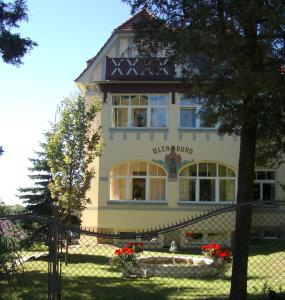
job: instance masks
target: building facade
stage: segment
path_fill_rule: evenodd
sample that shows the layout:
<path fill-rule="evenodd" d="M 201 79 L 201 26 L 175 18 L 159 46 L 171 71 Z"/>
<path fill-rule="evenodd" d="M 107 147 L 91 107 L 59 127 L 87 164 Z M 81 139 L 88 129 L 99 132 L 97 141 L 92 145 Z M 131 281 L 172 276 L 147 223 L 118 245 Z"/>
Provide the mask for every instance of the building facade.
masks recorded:
<path fill-rule="evenodd" d="M 183 93 L 183 85 L 179 78 L 179 69 L 171 66 L 167 58 L 163 57 L 148 61 L 138 56 L 133 45 L 133 25 L 139 18 L 149 18 L 149 13 L 145 9 L 117 28 L 95 57 L 87 62 L 87 67 L 75 81 L 85 94 L 87 103 L 95 96 L 99 96 L 104 106 L 98 119 L 106 145 L 100 158 L 95 159 L 96 175 L 93 181 L 90 195 L 92 202 L 83 213 L 82 226 L 103 229 L 109 232 L 140 230 L 164 225 L 197 215 L 201 211 L 209 210 L 221 205 L 234 203 L 236 199 L 239 150 L 239 136 L 217 135 L 217 124 L 207 127 L 198 113 L 203 100 L 195 98 L 187 98 Z M 256 201 L 274 201 L 285 197 L 280 184 L 285 183 L 285 167 L 271 169 L 264 166 L 257 166 L 254 195 Z M 202 240 L 207 234 L 207 227 L 211 227 L 210 222 L 201 234 Z M 230 240 L 231 232 L 223 232 L 225 239 Z M 281 224 L 270 224 L 270 228 L 276 227 Z M 234 214 L 230 219 L 234 227 Z M 256 224 L 265 227 L 269 224 Z"/>

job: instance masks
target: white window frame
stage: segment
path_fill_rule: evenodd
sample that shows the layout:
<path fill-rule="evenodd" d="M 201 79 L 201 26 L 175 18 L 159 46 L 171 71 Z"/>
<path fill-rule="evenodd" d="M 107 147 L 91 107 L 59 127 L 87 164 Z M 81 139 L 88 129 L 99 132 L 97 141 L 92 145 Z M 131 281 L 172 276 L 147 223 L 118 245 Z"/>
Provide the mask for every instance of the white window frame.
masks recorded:
<path fill-rule="evenodd" d="M 264 201 L 263 198 L 263 185 L 267 183 L 268 184 L 274 184 L 274 193 L 275 199 L 271 200 L 274 201 L 276 200 L 276 171 L 273 169 L 255 169 L 255 177 L 254 184 L 259 184 L 260 186 L 260 199 L 257 201 Z M 257 173 L 259 172 L 273 172 L 274 174 L 274 179 L 257 179 Z"/>
<path fill-rule="evenodd" d="M 137 161 L 128 161 L 118 165 L 117 165 L 113 167 L 117 167 L 124 164 L 127 164 L 127 175 L 121 175 L 123 176 L 118 175 L 112 176 L 110 175 L 108 178 L 108 192 L 109 198 L 108 202 L 125 203 L 167 203 L 167 190 L 168 190 L 167 186 L 168 182 L 167 177 L 167 172 L 160 166 L 154 163 L 146 161 L 139 161 L 135 160 Z M 146 180 L 146 192 L 145 190 L 146 199 L 144 200 L 139 200 L 129 199 L 128 198 L 132 191 L 131 190 L 131 183 L 133 178 L 142 178 Z M 165 181 L 165 189 L 164 193 L 165 195 L 165 199 L 161 200 L 149 199 L 150 193 L 150 180 L 153 179 L 164 179 Z M 122 200 L 116 199 L 110 199 L 111 186 L 111 178 L 116 179 L 125 179 L 126 181 L 125 194 L 127 198 L 127 199 L 120 199 Z M 130 164 L 134 162 L 137 163 L 146 163 L 147 165 L 147 175 L 131 175 L 130 172 Z M 148 175 L 150 171 L 150 165 L 153 165 L 161 169 L 165 174 L 165 176 L 158 176 Z"/>
<path fill-rule="evenodd" d="M 197 115 L 199 111 L 202 107 L 202 105 L 198 103 L 203 99 L 198 100 L 200 99 L 196 97 L 186 97 L 183 95 L 179 95 L 179 128 L 182 129 L 200 129 L 204 130 L 211 129 L 216 129 L 218 128 L 218 124 L 214 124 L 216 125 L 212 127 L 209 127 L 201 126 L 201 120 L 199 116 Z M 195 115 L 196 125 L 195 127 L 191 126 L 182 126 L 181 121 L 181 110 L 195 110 Z M 192 103 L 186 104 L 182 104 L 183 99 L 184 100 L 196 100 L 197 102 L 197 104 Z"/>
<path fill-rule="evenodd" d="M 222 203 L 224 204 L 236 202 L 237 190 L 237 177 L 236 172 L 233 168 L 218 162 L 206 161 L 205 162 L 201 161 L 196 163 L 192 165 L 196 165 L 196 176 L 180 176 L 179 174 L 179 198 L 178 203 L 184 204 L 185 203 L 202 203 L 208 204 L 213 203 Z M 213 201 L 200 201 L 200 180 L 204 180 L 202 179 L 215 180 L 215 200 Z M 234 180 L 235 186 L 235 200 L 233 201 L 220 201 L 220 193 L 219 184 L 220 180 Z M 183 179 L 189 179 L 196 180 L 195 185 L 195 199 L 194 201 L 188 200 L 180 200 L 181 191 L 180 188 L 180 178 Z M 205 163 L 216 164 L 216 176 L 199 176 L 199 164 L 203 164 Z M 218 175 L 219 167 L 219 165 L 230 169 L 234 172 L 236 176 L 235 177 L 229 176 L 227 177 Z M 187 169 L 190 165 L 189 165 L 185 167 L 179 172 L 182 172 L 186 167 Z"/>
<path fill-rule="evenodd" d="M 169 94 L 137 94 L 133 93 L 135 94 L 111 94 L 111 116 L 110 120 L 111 120 L 110 128 L 115 129 L 113 128 L 122 129 L 139 129 L 137 130 L 144 129 L 166 129 L 168 128 L 168 124 L 169 116 L 168 118 L 169 110 Z M 136 109 L 134 108 L 146 108 L 147 110 L 147 126 L 145 127 L 138 127 L 132 126 L 132 109 Z M 151 124 L 151 109 L 154 108 L 162 108 L 166 110 L 165 121 L 165 126 L 161 127 L 152 127 Z M 127 126 L 125 127 L 118 127 L 113 125 L 113 119 L 114 109 L 116 109 L 117 108 L 124 108 L 128 110 L 127 115 L 128 120 L 127 121 Z M 148 105 L 131 105 L 131 96 L 147 96 L 148 98 Z M 157 97 L 155 96 L 160 96 L 167 97 L 167 104 L 165 105 L 156 105 L 150 104 L 150 97 L 153 97 L 151 96 Z M 113 97 L 117 97 L 115 96 L 127 96 L 129 97 L 128 101 L 128 105 L 113 105 Z"/>

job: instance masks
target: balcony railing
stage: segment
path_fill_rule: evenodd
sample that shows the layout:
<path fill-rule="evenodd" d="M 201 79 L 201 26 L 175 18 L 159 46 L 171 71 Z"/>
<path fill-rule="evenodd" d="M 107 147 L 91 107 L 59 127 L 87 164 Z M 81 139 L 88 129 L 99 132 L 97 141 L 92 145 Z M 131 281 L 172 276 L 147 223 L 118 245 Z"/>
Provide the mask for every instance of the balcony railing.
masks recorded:
<path fill-rule="evenodd" d="M 106 80 L 174 80 L 174 67 L 170 62 L 168 58 L 157 58 L 153 59 L 139 58 L 112 58 L 106 57 Z"/>

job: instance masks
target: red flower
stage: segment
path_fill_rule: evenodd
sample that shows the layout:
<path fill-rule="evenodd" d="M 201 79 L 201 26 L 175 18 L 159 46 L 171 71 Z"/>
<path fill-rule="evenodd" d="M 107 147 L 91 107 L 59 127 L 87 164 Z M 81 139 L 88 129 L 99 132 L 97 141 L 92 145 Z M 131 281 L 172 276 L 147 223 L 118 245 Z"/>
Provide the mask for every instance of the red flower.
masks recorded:
<path fill-rule="evenodd" d="M 212 251 L 216 250 L 220 250 L 221 248 L 220 244 L 209 244 L 205 245 L 202 245 L 201 248 L 203 250 L 208 250 Z"/>
<path fill-rule="evenodd" d="M 133 254 L 134 252 L 135 251 L 131 248 L 125 247 L 126 248 L 121 248 L 122 253 L 127 254 Z"/>
<path fill-rule="evenodd" d="M 191 238 L 193 235 L 194 234 L 190 231 L 187 231 L 185 234 L 185 235 L 187 238 Z"/>
<path fill-rule="evenodd" d="M 121 255 L 123 253 L 121 248 L 115 250 L 115 255 Z"/>
<path fill-rule="evenodd" d="M 230 251 L 226 250 L 222 251 L 219 251 L 218 254 L 219 257 L 224 258 L 230 257 L 231 255 Z"/>

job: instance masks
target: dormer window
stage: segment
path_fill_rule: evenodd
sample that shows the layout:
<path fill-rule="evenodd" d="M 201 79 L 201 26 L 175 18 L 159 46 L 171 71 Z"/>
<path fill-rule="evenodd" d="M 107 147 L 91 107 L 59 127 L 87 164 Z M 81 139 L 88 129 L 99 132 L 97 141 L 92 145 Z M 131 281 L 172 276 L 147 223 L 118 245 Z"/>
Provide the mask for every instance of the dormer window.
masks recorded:
<path fill-rule="evenodd" d="M 168 95 L 112 95 L 112 127 L 119 128 L 167 128 L 168 124 Z"/>

